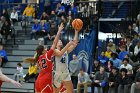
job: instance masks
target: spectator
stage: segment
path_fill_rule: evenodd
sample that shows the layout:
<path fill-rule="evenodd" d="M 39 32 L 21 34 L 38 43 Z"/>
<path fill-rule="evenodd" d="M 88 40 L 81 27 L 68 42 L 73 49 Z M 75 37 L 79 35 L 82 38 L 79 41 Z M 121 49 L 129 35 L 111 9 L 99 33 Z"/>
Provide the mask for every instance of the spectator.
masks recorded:
<path fill-rule="evenodd" d="M 105 55 L 107 58 L 111 58 L 111 55 L 112 51 L 111 51 L 109 46 L 107 46 L 107 52 L 106 50 Z"/>
<path fill-rule="evenodd" d="M 125 35 L 120 36 L 122 37 L 119 43 L 119 46 L 126 45 L 127 41 L 125 37 L 123 36 Z"/>
<path fill-rule="evenodd" d="M 109 60 L 107 63 L 107 71 L 110 72 L 112 71 L 113 66 L 113 62 Z"/>
<path fill-rule="evenodd" d="M 139 62 L 135 62 L 132 60 L 131 59 L 128 54 L 124 57 L 127 58 L 129 60 L 129 64 L 132 65 L 133 68 L 138 66 L 139 64 L 140 66 L 140 63 Z"/>
<path fill-rule="evenodd" d="M 132 69 L 132 67 L 129 63 L 129 59 L 125 58 L 124 58 L 122 62 L 123 63 L 120 67 L 120 69 L 124 68 L 128 70 L 126 71 L 130 71 L 133 72 Z"/>
<path fill-rule="evenodd" d="M 40 18 L 40 20 L 46 20 L 47 23 L 49 21 L 49 17 L 47 13 L 45 12 L 43 12 Z"/>
<path fill-rule="evenodd" d="M 67 21 L 66 19 L 65 16 L 61 16 L 61 18 L 59 24 L 63 22 L 63 23 L 66 27 Z"/>
<path fill-rule="evenodd" d="M 105 67 L 101 66 L 100 69 L 100 71 L 96 72 L 95 75 L 94 80 L 92 86 L 92 90 L 94 93 L 94 87 L 98 87 L 98 93 L 103 93 L 107 93 L 107 85 L 108 75 L 106 71 L 105 73 Z M 103 89 L 100 89 L 101 88 Z M 102 91 L 103 92 L 101 92 L 101 91 Z"/>
<path fill-rule="evenodd" d="M 76 6 L 73 5 L 75 4 L 71 5 L 70 9 L 68 10 L 71 11 L 72 17 L 75 18 L 76 18 L 78 13 L 77 8 Z"/>
<path fill-rule="evenodd" d="M 35 40 L 34 39 L 37 39 L 37 36 L 39 32 L 41 29 L 41 27 L 39 23 L 38 24 L 38 20 L 33 21 L 36 23 L 32 26 L 31 39 Z M 33 38 L 33 37 L 34 37 L 35 38 Z"/>
<path fill-rule="evenodd" d="M 129 93 L 128 90 L 129 92 L 130 83 L 130 79 L 127 75 L 127 69 L 123 68 L 120 70 L 121 74 L 119 77 L 119 84 L 118 89 L 118 93 Z"/>
<path fill-rule="evenodd" d="M 78 13 L 81 17 L 83 12 L 84 12 L 84 8 L 82 4 L 80 3 L 77 8 L 78 12 Z"/>
<path fill-rule="evenodd" d="M 55 24 L 56 26 L 55 22 L 51 22 L 51 26 L 50 31 L 48 35 L 49 36 L 49 40 L 55 39 L 54 38 L 56 34 L 56 31 Z"/>
<path fill-rule="evenodd" d="M 116 57 L 118 56 L 117 53 L 113 53 L 112 52 L 111 57 L 109 60 L 113 62 L 113 65 L 117 68 L 119 68 L 121 64 L 121 60 Z"/>
<path fill-rule="evenodd" d="M 16 73 L 14 75 L 14 80 L 18 81 L 19 82 L 23 81 L 23 77 L 24 73 L 23 72 L 23 68 L 21 63 L 18 63 L 17 66 Z"/>
<path fill-rule="evenodd" d="M 83 87 L 84 85 L 84 93 L 87 93 L 88 86 L 91 85 L 91 81 L 89 77 L 88 73 L 84 72 L 84 70 L 82 69 L 80 69 L 80 73 L 78 75 L 78 80 L 77 89 L 77 93 L 82 93 L 80 91 L 82 86 Z"/>
<path fill-rule="evenodd" d="M 94 78 L 96 71 L 97 73 L 100 69 L 100 65 L 98 61 L 99 60 L 94 60 L 94 61 L 92 69 L 93 72 L 92 73 Z"/>
<path fill-rule="evenodd" d="M 19 4 L 16 9 L 16 10 L 18 14 L 18 20 L 21 21 L 22 19 L 22 15 L 23 9 L 22 9 L 20 4 Z"/>
<path fill-rule="evenodd" d="M 134 61 L 140 61 L 140 39 L 139 41 L 135 47 L 134 49 L 134 53 L 136 60 Z"/>
<path fill-rule="evenodd" d="M 30 2 L 25 9 L 23 13 L 23 17 L 24 15 L 26 19 L 27 17 L 27 20 L 29 23 L 33 20 L 31 19 L 35 16 L 34 13 L 35 15 L 34 9 L 31 5 Z"/>
<path fill-rule="evenodd" d="M 133 23 L 133 28 L 132 28 L 137 34 L 138 32 L 138 28 L 136 24 L 137 23 Z"/>
<path fill-rule="evenodd" d="M 126 49 L 130 55 L 133 55 L 134 49 L 133 44 L 132 46 L 132 42 L 130 38 L 127 38 Z"/>
<path fill-rule="evenodd" d="M 72 57 L 74 58 L 69 62 L 69 70 L 71 74 L 72 83 L 73 83 L 75 90 L 76 88 L 76 87 L 78 80 L 78 75 L 80 68 L 79 61 L 74 53 Z"/>
<path fill-rule="evenodd" d="M 28 72 L 24 78 L 26 83 L 27 82 L 28 82 L 30 78 L 36 78 L 37 74 L 37 65 L 34 63 L 30 63 L 30 65 L 28 71 Z"/>
<path fill-rule="evenodd" d="M 109 46 L 111 51 L 114 52 L 116 52 L 116 47 L 114 43 L 113 44 L 113 39 L 110 39 L 108 45 Z"/>
<path fill-rule="evenodd" d="M 3 25 L 2 25 L 0 33 L 4 36 L 5 36 L 6 41 L 7 40 L 9 35 L 11 36 L 11 25 L 7 22 L 9 21 L 5 20 Z"/>
<path fill-rule="evenodd" d="M 120 48 L 121 52 L 119 54 L 118 58 L 121 60 L 123 60 L 125 56 L 125 55 L 129 54 L 127 50 L 126 52 L 126 46 L 124 45 L 123 44 Z"/>
<path fill-rule="evenodd" d="M 50 30 L 50 28 L 49 24 L 45 23 L 45 21 L 43 19 L 40 24 L 41 24 L 41 27 L 39 33 L 38 33 L 40 37 L 42 37 L 47 36 Z"/>
<path fill-rule="evenodd" d="M 106 66 L 108 64 L 106 63 L 108 60 L 108 58 L 106 57 L 104 52 L 103 51 L 99 57 L 98 56 L 98 60 L 99 60 L 101 65 Z"/>
<path fill-rule="evenodd" d="M 18 14 L 14 8 L 13 9 L 13 10 L 10 17 L 12 21 L 13 25 L 14 24 L 18 21 Z"/>
<path fill-rule="evenodd" d="M 45 43 L 44 41 L 44 43 L 47 44 L 48 40 L 53 40 L 55 38 L 56 32 L 56 26 L 54 25 L 56 25 L 54 21 L 53 20 L 50 24 L 50 30 L 47 37 L 46 35 L 44 38 Z"/>
<path fill-rule="evenodd" d="M 2 22 L 4 18 L 5 20 L 3 21 L 7 21 L 9 25 L 11 25 L 10 18 L 10 17 L 8 13 L 7 9 L 3 9 L 2 16 L 1 14 L 2 17 L 1 18 Z"/>
<path fill-rule="evenodd" d="M 139 35 L 137 34 L 135 34 L 132 42 L 133 47 L 135 47 L 139 41 L 140 39 L 139 40 Z"/>
<path fill-rule="evenodd" d="M 51 23 L 53 20 L 55 22 L 57 17 L 55 13 L 55 11 L 51 11 L 50 19 Z"/>
<path fill-rule="evenodd" d="M 127 36 L 131 36 L 129 37 L 134 38 L 134 35 L 137 34 L 134 30 L 133 30 L 131 25 L 129 25 L 128 28 L 127 32 L 124 34 Z"/>
<path fill-rule="evenodd" d="M 117 90 L 118 92 L 118 88 L 119 82 L 118 84 L 119 80 L 119 75 L 117 70 L 119 70 L 115 67 L 112 67 L 112 70 L 110 74 L 109 75 L 109 89 L 108 93 L 118 93 Z"/>
<path fill-rule="evenodd" d="M 60 18 L 63 14 L 64 17 L 65 13 L 65 7 L 62 5 L 60 4 L 62 3 L 58 3 L 55 11 Z"/>
<path fill-rule="evenodd" d="M 73 18 L 72 20 L 72 16 L 69 15 L 67 18 L 67 20 L 66 27 L 65 27 L 67 31 L 71 30 L 72 28 L 72 23 L 71 25 Z"/>
<path fill-rule="evenodd" d="M 138 91 L 140 88 L 140 65 L 139 67 L 136 74 L 135 78 L 135 82 L 131 85 L 131 93 L 138 93 L 140 91 Z"/>
<path fill-rule="evenodd" d="M 7 61 L 8 63 L 8 60 L 6 52 L 3 48 L 3 45 L 0 45 L 0 63 L 1 65 L 0 66 L 3 67 L 4 63 L 5 65 Z"/>

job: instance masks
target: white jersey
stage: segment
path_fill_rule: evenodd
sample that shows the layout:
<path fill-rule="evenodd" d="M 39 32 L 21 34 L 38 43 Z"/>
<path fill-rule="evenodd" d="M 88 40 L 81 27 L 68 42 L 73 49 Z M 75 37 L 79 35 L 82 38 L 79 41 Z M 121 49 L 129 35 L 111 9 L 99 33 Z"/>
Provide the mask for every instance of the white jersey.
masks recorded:
<path fill-rule="evenodd" d="M 53 73 L 54 71 L 53 78 L 53 86 L 58 87 L 56 88 L 60 88 L 60 87 L 62 83 L 62 81 L 70 81 L 71 79 L 71 78 L 68 68 L 68 53 L 66 52 L 61 56 L 55 56 L 54 61 L 54 69 Z M 60 51 L 56 49 L 55 51 Z"/>
<path fill-rule="evenodd" d="M 68 66 L 68 55 L 67 51 L 61 56 L 55 56 L 54 67 L 54 71 L 56 72 L 69 73 Z M 55 51 L 59 51 L 57 48 Z"/>

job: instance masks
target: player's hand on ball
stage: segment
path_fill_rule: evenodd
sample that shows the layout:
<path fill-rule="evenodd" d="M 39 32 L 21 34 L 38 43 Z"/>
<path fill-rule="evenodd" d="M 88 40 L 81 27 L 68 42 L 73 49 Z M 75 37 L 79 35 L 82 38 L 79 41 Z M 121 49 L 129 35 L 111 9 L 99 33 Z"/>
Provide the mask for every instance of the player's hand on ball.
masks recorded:
<path fill-rule="evenodd" d="M 58 28 L 59 31 L 62 31 L 64 28 L 64 24 L 62 22 Z"/>
<path fill-rule="evenodd" d="M 10 82 L 17 87 L 22 87 L 22 85 L 18 82 L 14 80 L 11 80 Z"/>

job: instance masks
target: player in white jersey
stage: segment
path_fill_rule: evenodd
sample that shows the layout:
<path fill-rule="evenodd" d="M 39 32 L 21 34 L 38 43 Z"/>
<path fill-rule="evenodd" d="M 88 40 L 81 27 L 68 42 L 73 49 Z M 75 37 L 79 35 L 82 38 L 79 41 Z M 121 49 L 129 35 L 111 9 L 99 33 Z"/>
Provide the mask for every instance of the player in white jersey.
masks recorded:
<path fill-rule="evenodd" d="M 59 93 L 60 87 L 63 82 L 63 86 L 64 85 L 66 89 L 66 93 L 73 93 L 73 85 L 72 83 L 70 74 L 68 68 L 68 55 L 76 46 L 78 42 L 78 31 L 75 31 L 75 35 L 73 41 L 69 42 L 62 50 L 62 47 L 63 45 L 61 40 L 59 40 L 57 45 L 57 49 L 55 49 L 55 54 L 54 52 L 55 58 L 54 65 L 54 69 L 53 73 L 54 71 L 53 81 L 54 93 Z"/>

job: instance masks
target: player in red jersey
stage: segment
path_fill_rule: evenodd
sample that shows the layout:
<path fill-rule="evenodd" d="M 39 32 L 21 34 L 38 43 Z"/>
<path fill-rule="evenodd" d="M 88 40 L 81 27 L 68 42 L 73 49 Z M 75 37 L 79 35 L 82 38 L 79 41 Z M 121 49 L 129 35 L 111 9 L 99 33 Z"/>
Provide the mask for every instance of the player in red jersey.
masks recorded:
<path fill-rule="evenodd" d="M 36 54 L 34 58 L 28 58 L 24 59 L 24 62 L 37 62 L 40 69 L 40 72 L 38 77 L 36 81 L 35 87 L 36 89 L 36 93 L 53 93 L 52 82 L 52 78 L 53 62 L 51 60 L 53 54 L 57 44 L 60 33 L 61 32 L 63 28 L 63 24 L 61 24 L 58 31 L 53 43 L 53 44 L 50 50 L 48 51 L 45 50 L 44 46 L 40 45 L 36 48 Z M 70 41 L 65 47 L 66 48 L 71 45 L 76 43 L 72 42 L 74 41 Z M 64 49 L 61 51 L 63 52 L 66 50 Z M 61 91 L 63 91 L 62 89 Z"/>
<path fill-rule="evenodd" d="M 57 34 L 54 40 L 53 45 L 52 45 L 50 50 L 48 51 L 45 50 L 44 46 L 40 45 L 36 48 L 36 54 L 37 52 L 35 59 L 37 62 L 40 69 L 40 72 L 35 84 L 36 92 L 37 93 L 53 93 L 52 82 L 52 72 L 53 62 L 51 60 L 53 54 L 57 44 L 60 34 L 60 33 L 64 27 L 63 28 L 63 24 L 62 23 L 59 27 Z"/>

